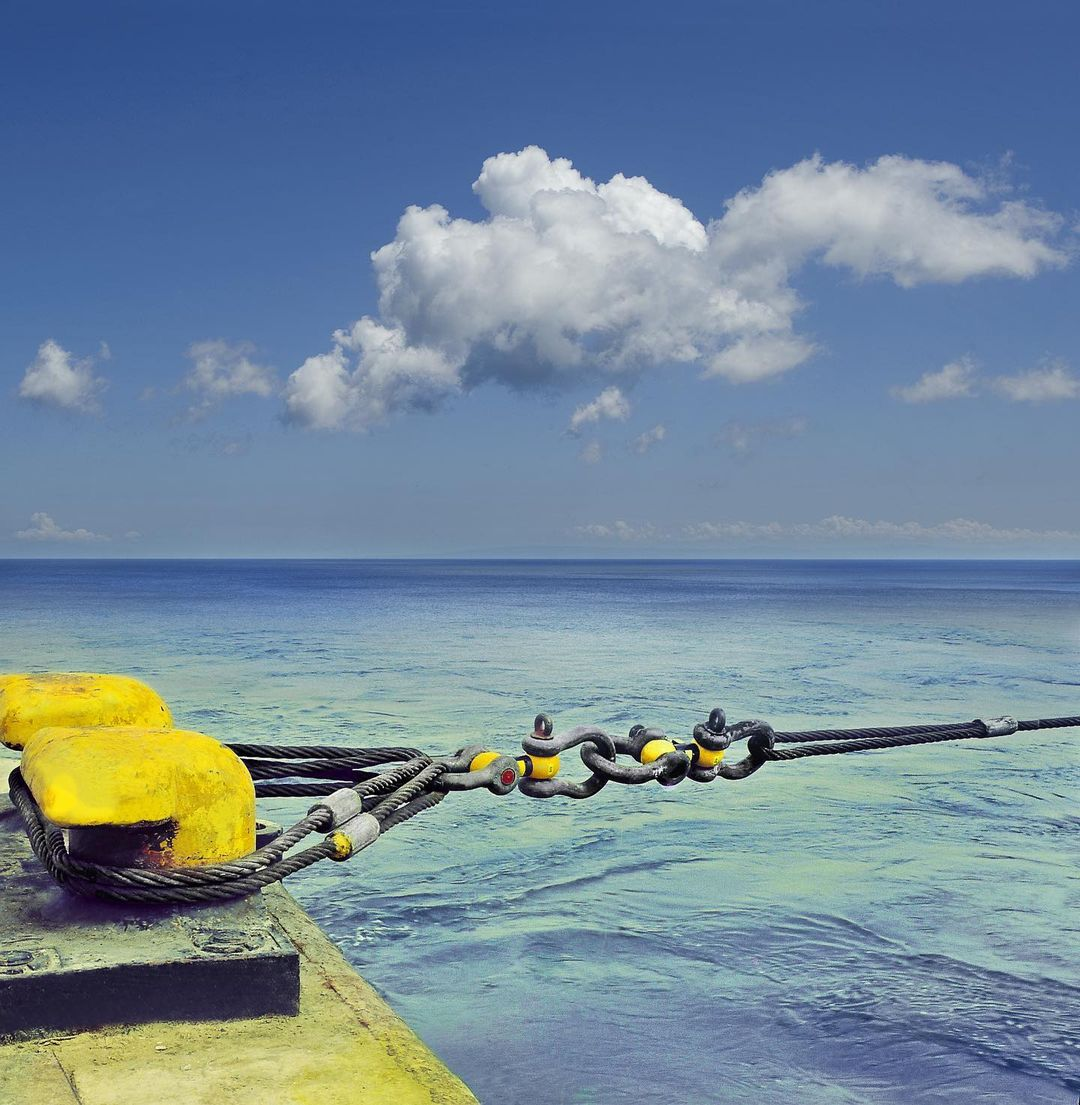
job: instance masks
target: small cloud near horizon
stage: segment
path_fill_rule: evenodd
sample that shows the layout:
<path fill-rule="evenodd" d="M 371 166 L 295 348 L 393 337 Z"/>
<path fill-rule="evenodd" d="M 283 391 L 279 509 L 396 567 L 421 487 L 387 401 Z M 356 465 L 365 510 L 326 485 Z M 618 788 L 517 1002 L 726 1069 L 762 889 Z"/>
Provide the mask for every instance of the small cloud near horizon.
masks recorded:
<path fill-rule="evenodd" d="M 812 523 L 796 523 L 732 521 L 690 523 L 672 531 L 663 531 L 649 522 L 633 524 L 620 520 L 610 523 L 593 523 L 576 527 L 574 531 L 577 535 L 596 539 L 684 541 L 783 541 L 787 539 L 936 541 L 944 540 L 976 543 L 1037 541 L 1080 541 L 1080 532 L 1064 530 L 1039 530 L 1017 527 L 999 527 L 983 522 L 962 518 L 927 524 L 911 521 L 870 520 L 834 515 Z"/>
<path fill-rule="evenodd" d="M 36 512 L 31 515 L 31 524 L 27 529 L 16 531 L 15 536 L 18 540 L 29 541 L 91 542 L 103 542 L 111 540 L 108 536 L 82 528 L 66 530 L 59 526 L 49 514 L 44 512 Z"/>
<path fill-rule="evenodd" d="M 109 542 L 113 539 L 109 535 L 95 532 L 85 528 L 65 529 L 55 521 L 51 515 L 46 512 L 36 512 L 31 515 L 30 527 L 15 532 L 14 536 L 18 541 L 31 542 L 93 543 Z M 142 535 L 139 531 L 131 529 L 122 534 L 122 540 L 132 541 L 140 539 Z"/>
<path fill-rule="evenodd" d="M 664 536 L 652 524 L 646 523 L 638 525 L 629 523 L 623 520 L 617 520 L 608 524 L 589 524 L 576 527 L 575 533 L 582 536 L 603 539 L 616 539 L 623 542 L 645 540 Z"/>

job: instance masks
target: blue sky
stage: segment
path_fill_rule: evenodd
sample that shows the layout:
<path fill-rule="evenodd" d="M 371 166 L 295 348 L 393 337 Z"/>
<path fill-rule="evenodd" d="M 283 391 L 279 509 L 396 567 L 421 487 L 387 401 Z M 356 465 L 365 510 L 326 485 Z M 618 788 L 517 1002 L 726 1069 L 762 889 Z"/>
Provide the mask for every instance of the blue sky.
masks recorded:
<path fill-rule="evenodd" d="M 785 556 L 1080 556 L 1078 291 L 1077 9 L 1071 4 L 820 3 L 428 5 L 171 3 L 7 5 L 0 51 L 0 234 L 1 556 L 376 556 L 380 555 Z"/>

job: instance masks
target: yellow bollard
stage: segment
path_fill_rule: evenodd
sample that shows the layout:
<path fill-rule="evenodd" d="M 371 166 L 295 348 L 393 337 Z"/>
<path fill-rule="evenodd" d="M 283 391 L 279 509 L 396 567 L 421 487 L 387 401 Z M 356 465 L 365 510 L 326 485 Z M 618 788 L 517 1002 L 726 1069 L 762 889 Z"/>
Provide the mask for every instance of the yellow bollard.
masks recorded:
<path fill-rule="evenodd" d="M 0 742 L 18 750 L 40 729 L 52 726 L 115 726 L 120 725 L 168 728 L 174 723 L 165 702 L 148 686 L 128 676 L 84 673 L 0 675 Z"/>
<path fill-rule="evenodd" d="M 42 729 L 29 739 L 23 752 L 21 773 L 46 819 L 69 831 L 69 849 L 74 856 L 100 863 L 168 868 L 189 867 L 231 861 L 255 850 L 255 787 L 244 764 L 234 753 L 209 736 L 185 730 L 137 727 L 55 727 Z"/>

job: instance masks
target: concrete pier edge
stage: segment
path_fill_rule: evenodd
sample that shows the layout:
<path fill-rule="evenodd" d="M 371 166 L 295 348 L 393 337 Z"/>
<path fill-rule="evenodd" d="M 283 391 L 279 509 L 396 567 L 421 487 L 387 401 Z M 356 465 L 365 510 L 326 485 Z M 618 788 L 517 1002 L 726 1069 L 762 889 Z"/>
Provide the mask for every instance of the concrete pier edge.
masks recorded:
<path fill-rule="evenodd" d="M 262 891 L 266 907 L 294 944 L 300 955 L 300 1014 L 225 1021 L 162 1021 L 0 1043 L 0 1104 L 5 1105 L 317 1105 L 344 1098 L 357 1105 L 478 1105 L 473 1094 L 426 1046 L 345 960 L 340 952 L 286 890 L 279 886 Z M 16 762 L 0 756 L 0 803 L 6 803 L 6 777 Z M 22 828 L 11 818 L 5 818 L 0 832 Z"/>

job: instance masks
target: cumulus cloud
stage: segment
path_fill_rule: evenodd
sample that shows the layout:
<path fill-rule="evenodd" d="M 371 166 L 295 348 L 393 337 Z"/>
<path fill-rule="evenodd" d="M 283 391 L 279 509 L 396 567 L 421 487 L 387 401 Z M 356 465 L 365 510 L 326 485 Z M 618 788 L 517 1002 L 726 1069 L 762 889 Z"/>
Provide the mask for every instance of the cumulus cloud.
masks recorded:
<path fill-rule="evenodd" d="M 448 397 L 462 390 L 461 366 L 441 349 L 428 344 L 410 344 L 403 327 L 385 326 L 365 316 L 348 329 L 334 332 L 331 352 L 309 357 L 288 379 L 284 393 L 287 419 L 313 429 L 363 428 L 397 410 L 434 410 Z"/>
<path fill-rule="evenodd" d="M 31 515 L 30 525 L 27 529 L 16 531 L 15 536 L 18 540 L 35 542 L 40 541 L 55 541 L 69 543 L 87 543 L 109 541 L 108 537 L 83 528 L 66 530 L 59 526 L 49 514 L 42 512 L 36 512 Z"/>
<path fill-rule="evenodd" d="M 956 165 L 886 155 L 864 169 L 842 162 L 826 163 L 817 155 L 786 170 L 770 173 L 759 188 L 744 190 L 730 202 L 718 229 L 719 247 L 725 259 L 737 269 L 781 265 L 790 271 L 816 256 L 829 265 L 847 268 L 860 276 L 885 275 L 904 288 L 930 282 L 956 283 L 972 277 L 992 275 L 1030 277 L 1044 267 L 1064 264 L 1068 256 L 1049 241 L 1062 225 L 1060 217 L 1018 200 L 1004 201 L 993 210 L 982 209 L 999 186 L 970 176 Z"/>
<path fill-rule="evenodd" d="M 630 403 L 618 386 L 608 386 L 594 400 L 577 408 L 572 414 L 569 425 L 569 433 L 574 434 L 579 432 L 582 426 L 609 419 L 623 421 L 629 417 L 631 410 Z"/>
<path fill-rule="evenodd" d="M 269 397 L 277 390 L 278 382 L 272 370 L 251 360 L 255 347 L 249 342 L 232 343 L 219 339 L 195 342 L 187 349 L 187 355 L 193 364 L 192 371 L 183 379 L 183 386 L 199 396 L 199 401 L 189 409 L 189 416 L 197 418 L 205 414 L 217 403 L 228 398 L 245 395 Z"/>
<path fill-rule="evenodd" d="M 581 460 L 588 464 L 595 464 L 599 463 L 603 455 L 602 445 L 599 441 L 593 440 L 585 445 L 581 450 L 579 454 Z"/>
<path fill-rule="evenodd" d="M 334 333 L 330 350 L 311 356 L 289 377 L 284 394 L 287 417 L 305 427 L 362 429 L 394 412 L 434 408 L 488 380 L 513 388 L 578 386 L 582 380 L 615 376 L 624 383 L 651 369 L 680 363 L 739 383 L 790 371 L 814 352 L 813 340 L 794 331 L 801 303 L 791 281 L 812 260 L 865 276 L 887 277 L 903 287 L 992 275 L 1025 277 L 1068 260 L 1055 242 L 1061 219 L 1027 202 L 1000 199 L 995 188 L 950 164 L 890 156 L 863 167 L 813 157 L 773 174 L 729 200 L 722 216 L 708 224 L 643 178 L 617 174 L 604 184 L 592 181 L 566 160 L 532 147 L 488 158 L 472 188 L 488 214 L 480 220 L 454 218 L 440 205 L 407 208 L 393 241 L 372 254 L 380 313 Z"/>
<path fill-rule="evenodd" d="M 994 383 L 996 389 L 1010 400 L 1022 402 L 1045 402 L 1080 398 L 1080 379 L 1071 373 L 1063 361 L 1054 361 L 1047 365 L 1012 376 L 998 377 Z"/>
<path fill-rule="evenodd" d="M 808 424 L 806 419 L 801 417 L 786 418 L 749 423 L 732 420 L 723 424 L 717 434 L 718 441 L 729 448 L 732 453 L 740 457 L 746 457 L 756 449 L 763 441 L 771 439 L 790 439 L 800 436 L 806 431 Z"/>
<path fill-rule="evenodd" d="M 975 363 L 970 356 L 964 356 L 945 365 L 939 370 L 926 372 L 913 384 L 892 389 L 890 394 L 904 402 L 918 404 L 973 396 L 977 371 Z"/>
<path fill-rule="evenodd" d="M 780 374 L 798 366 L 810 357 L 817 349 L 811 341 L 793 335 L 783 334 L 756 334 L 739 338 L 726 348 L 712 356 L 708 361 L 704 372 L 705 376 L 724 377 L 733 382 L 749 382 Z"/>
<path fill-rule="evenodd" d="M 633 440 L 631 447 L 635 453 L 642 455 L 646 453 L 657 444 L 663 441 L 666 436 L 666 427 L 662 424 L 658 424 L 650 429 L 645 431 Z"/>
<path fill-rule="evenodd" d="M 18 389 L 19 397 L 42 405 L 84 413 L 94 413 L 100 410 L 100 394 L 107 382 L 93 373 L 93 358 L 78 359 L 51 338 L 42 343 L 33 362 L 27 368 Z M 108 357 L 107 346 L 102 345 L 102 357 Z"/>

